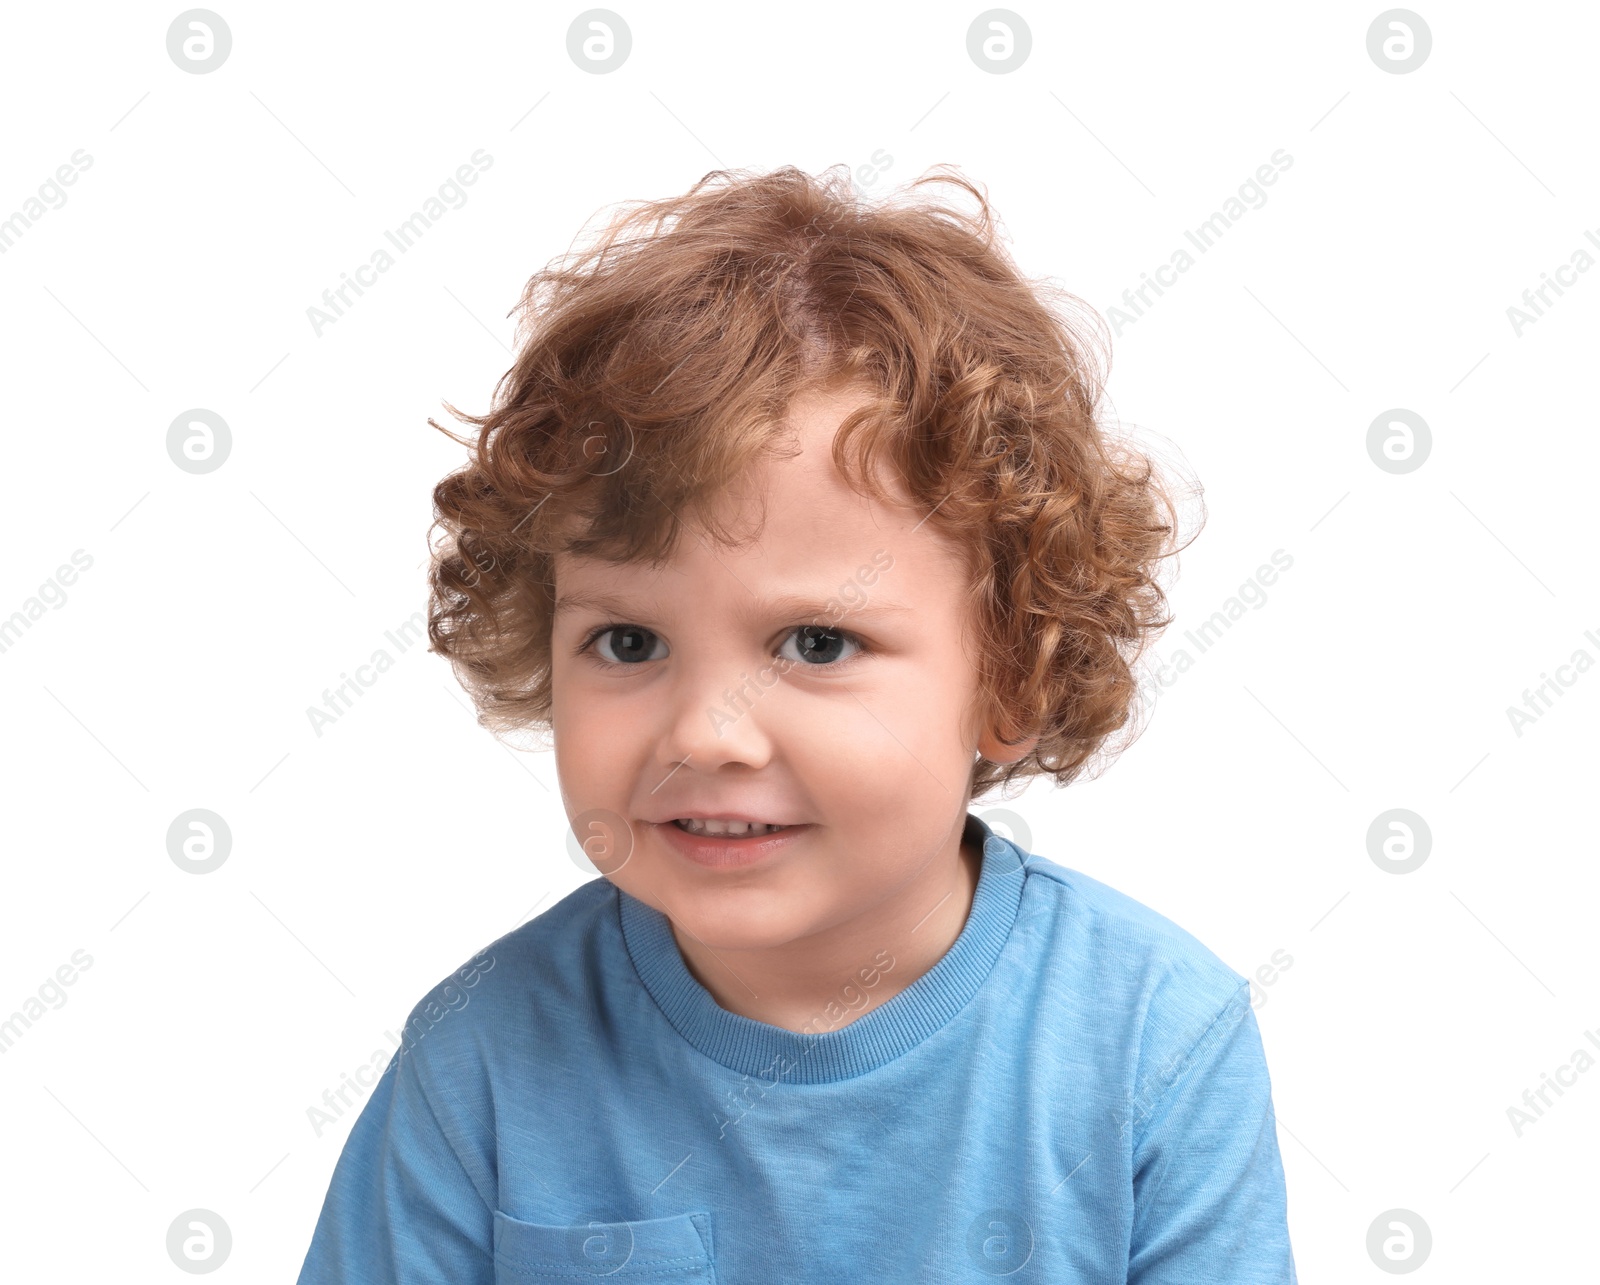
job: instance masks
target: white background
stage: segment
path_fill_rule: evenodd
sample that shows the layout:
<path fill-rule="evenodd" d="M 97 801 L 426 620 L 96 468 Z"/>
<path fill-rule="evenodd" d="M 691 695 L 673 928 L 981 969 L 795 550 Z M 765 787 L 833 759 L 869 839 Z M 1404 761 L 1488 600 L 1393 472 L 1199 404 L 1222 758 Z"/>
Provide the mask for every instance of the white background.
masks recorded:
<path fill-rule="evenodd" d="M 463 455 L 424 420 L 485 410 L 514 340 L 508 312 L 526 278 L 617 202 L 677 194 L 717 167 L 864 167 L 875 198 L 948 161 L 985 186 L 1021 267 L 1109 310 L 1280 148 L 1294 161 L 1255 208 L 1115 342 L 1115 412 L 1176 443 L 1205 487 L 1209 522 L 1182 560 L 1163 660 L 1280 548 L 1294 566 L 1157 700 L 1147 730 L 1101 779 L 1015 800 L 1037 852 L 1111 883 L 1180 922 L 1242 973 L 1289 953 L 1258 1014 L 1273 1076 L 1296 1257 L 1305 1283 L 1387 1279 L 1365 1251 L 1368 1225 L 1395 1206 L 1425 1218 L 1435 1242 L 1418 1280 L 1592 1279 L 1600 1066 L 1587 1072 L 1517 1137 L 1506 1110 L 1600 1031 L 1595 931 L 1594 668 L 1519 737 L 1505 712 L 1579 649 L 1600 660 L 1593 543 L 1599 271 L 1590 271 L 1518 336 L 1506 311 L 1600 229 L 1594 66 L 1600 24 L 1592 5 L 1421 6 L 1434 46 L 1418 71 L 1391 75 L 1369 58 L 1365 35 L 1382 4 L 1026 6 L 1032 55 L 1008 75 L 977 67 L 965 43 L 981 5 L 666 5 L 619 8 L 634 41 L 624 66 L 596 76 L 568 57 L 566 31 L 581 7 L 218 5 L 234 47 L 214 73 L 180 71 L 164 43 L 180 5 L 21 6 L 8 14 L 0 68 L 0 219 L 11 215 L 80 148 L 93 165 L 0 256 L 0 354 L 5 378 L 3 619 L 82 549 L 94 564 L 0 656 L 6 788 L 0 1016 L 18 1009 L 79 949 L 94 963 L 1 1057 L 7 1278 L 179 1280 L 163 1241 L 179 1212 L 214 1209 L 233 1229 L 232 1280 L 293 1280 L 354 1111 L 315 1137 L 306 1109 L 379 1048 L 425 991 L 483 946 L 589 878 L 569 857 L 552 756 L 512 752 L 478 728 L 443 659 L 384 639 L 424 605 L 430 489 Z M 413 249 L 319 338 L 306 313 L 480 147 L 494 163 Z M 192 476 L 167 458 L 168 424 L 195 406 L 221 414 L 234 436 L 225 467 Z M 191 807 L 225 817 L 234 848 L 216 873 L 195 877 L 168 859 L 167 826 Z M 1391 475 L 1367 456 L 1367 426 L 1394 406 L 1425 418 L 1434 447 L 1419 470 Z M 1397 876 L 1368 857 L 1367 826 L 1391 807 L 1416 811 L 1433 832 L 1426 864 Z M 381 646 L 397 660 L 348 714 L 316 736 L 306 709 Z"/>

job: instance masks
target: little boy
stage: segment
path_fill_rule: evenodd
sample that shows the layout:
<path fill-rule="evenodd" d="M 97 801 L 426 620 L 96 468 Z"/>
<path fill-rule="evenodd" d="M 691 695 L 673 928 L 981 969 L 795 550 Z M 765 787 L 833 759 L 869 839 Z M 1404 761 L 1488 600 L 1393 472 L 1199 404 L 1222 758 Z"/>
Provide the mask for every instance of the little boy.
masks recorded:
<path fill-rule="evenodd" d="M 579 1281 L 783 1283 L 1027 1281 L 1282 1285 L 1295 1280 L 1267 1067 L 1245 980 L 1172 922 L 1106 886 L 1000 836 L 967 808 L 983 793 L 1042 774 L 1066 785 L 1132 716 L 1136 652 L 1165 624 L 1156 572 L 1177 523 L 1147 461 L 1122 457 L 1097 420 L 1101 381 L 1092 315 L 1051 309 L 995 242 L 987 201 L 967 181 L 946 178 L 979 199 L 981 220 L 930 203 L 859 204 L 843 186 L 787 168 L 764 176 L 709 175 L 684 196 L 629 213 L 575 264 L 549 266 L 528 284 L 520 352 L 476 438 L 472 462 L 433 493 L 449 539 L 434 561 L 430 631 L 494 730 L 549 729 L 568 823 L 600 877 L 488 947 L 424 1000 L 345 1144 L 300 1276 L 301 1285 L 454 1285 Z"/>

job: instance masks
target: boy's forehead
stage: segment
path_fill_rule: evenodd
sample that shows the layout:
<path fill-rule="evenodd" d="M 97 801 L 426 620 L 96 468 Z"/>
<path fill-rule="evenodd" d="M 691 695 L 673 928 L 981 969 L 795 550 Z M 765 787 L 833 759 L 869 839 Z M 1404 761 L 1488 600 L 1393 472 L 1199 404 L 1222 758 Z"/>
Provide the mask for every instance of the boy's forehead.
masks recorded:
<path fill-rule="evenodd" d="M 823 529 L 820 538 L 795 538 L 779 514 L 771 514 L 760 538 L 735 548 L 714 544 L 705 533 L 686 529 L 672 557 L 657 565 L 644 560 L 620 563 L 558 552 L 553 576 L 556 617 L 588 609 L 601 613 L 647 611 L 667 616 L 727 614 L 730 619 L 760 623 L 770 616 L 825 612 L 845 601 L 855 617 L 883 622 L 914 617 L 958 616 L 965 601 L 965 562 L 959 552 L 932 534 L 929 524 L 913 531 L 915 521 Z"/>
<path fill-rule="evenodd" d="M 718 542 L 699 524 L 686 520 L 668 557 L 658 563 L 643 559 L 622 562 L 559 551 L 554 555 L 558 584 L 633 586 L 684 577 L 711 576 L 745 581 L 825 579 L 840 567 L 848 575 L 877 550 L 888 550 L 898 558 L 915 557 L 929 530 L 913 531 L 918 517 L 908 508 L 895 509 L 848 489 L 795 459 L 760 465 L 712 503 L 725 530 L 736 535 L 735 543 Z"/>
<path fill-rule="evenodd" d="M 705 532 L 690 523 L 680 534 L 671 556 L 662 567 L 644 561 L 624 563 L 560 552 L 554 556 L 557 575 L 586 585 L 636 585 L 718 564 L 740 576 L 750 567 L 776 578 L 810 580 L 840 572 L 848 576 L 881 549 L 897 559 L 923 560 L 940 556 L 940 540 L 924 514 L 908 503 L 903 484 L 880 466 L 880 481 L 890 498 L 888 503 L 855 490 L 832 459 L 832 444 L 840 422 L 860 403 L 861 391 L 812 391 L 797 396 L 786 415 L 777 452 L 758 461 L 712 502 L 726 530 L 738 532 L 743 542 L 734 546 L 715 544 Z"/>

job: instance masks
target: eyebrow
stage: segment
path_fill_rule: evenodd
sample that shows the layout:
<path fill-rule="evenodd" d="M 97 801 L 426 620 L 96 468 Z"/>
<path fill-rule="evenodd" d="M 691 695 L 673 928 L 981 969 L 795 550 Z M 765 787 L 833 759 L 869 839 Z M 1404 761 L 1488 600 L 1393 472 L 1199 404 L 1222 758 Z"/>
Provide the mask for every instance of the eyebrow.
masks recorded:
<path fill-rule="evenodd" d="M 748 620 L 767 616 L 824 616 L 828 610 L 828 603 L 836 598 L 797 594 L 785 594 L 755 601 L 754 605 L 740 615 Z M 558 597 L 553 609 L 553 617 L 569 611 L 587 607 L 621 616 L 635 614 L 639 609 L 629 605 L 622 596 L 596 591 L 572 590 Z M 869 597 L 866 603 L 855 605 L 840 603 L 846 607 L 845 614 L 859 617 L 909 613 L 915 609 L 903 603 L 876 600 Z M 645 615 L 658 609 L 652 601 L 646 609 Z"/>

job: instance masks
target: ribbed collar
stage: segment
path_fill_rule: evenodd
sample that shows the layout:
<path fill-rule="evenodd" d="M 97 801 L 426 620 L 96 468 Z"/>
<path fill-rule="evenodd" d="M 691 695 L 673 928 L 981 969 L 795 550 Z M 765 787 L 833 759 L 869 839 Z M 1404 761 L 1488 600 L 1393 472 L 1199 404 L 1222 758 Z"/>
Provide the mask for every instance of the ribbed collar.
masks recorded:
<path fill-rule="evenodd" d="M 958 938 L 930 970 L 884 1004 L 837 1030 L 805 1035 L 724 1010 L 686 967 L 666 915 L 618 888 L 619 915 L 624 942 L 640 980 L 672 1027 L 697 1050 L 734 1071 L 797 1083 L 822 1083 L 853 1078 L 892 1061 L 938 1031 L 972 998 L 995 964 L 1015 923 L 1026 878 L 1028 854 L 969 813 L 962 840 L 980 846 L 983 859 L 971 909 Z"/>

